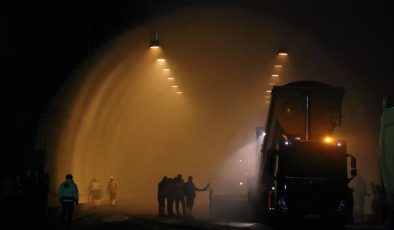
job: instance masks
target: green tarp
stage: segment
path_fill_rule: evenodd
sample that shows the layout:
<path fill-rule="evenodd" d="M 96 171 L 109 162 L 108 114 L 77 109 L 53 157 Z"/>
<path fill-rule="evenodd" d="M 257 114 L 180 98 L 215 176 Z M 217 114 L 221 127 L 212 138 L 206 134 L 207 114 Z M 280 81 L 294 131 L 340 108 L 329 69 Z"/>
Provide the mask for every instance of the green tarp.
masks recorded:
<path fill-rule="evenodd" d="M 383 109 L 381 117 L 381 125 L 379 149 L 379 161 L 381 174 L 383 182 L 385 188 L 388 193 L 394 193 L 394 107 L 388 108 Z"/>

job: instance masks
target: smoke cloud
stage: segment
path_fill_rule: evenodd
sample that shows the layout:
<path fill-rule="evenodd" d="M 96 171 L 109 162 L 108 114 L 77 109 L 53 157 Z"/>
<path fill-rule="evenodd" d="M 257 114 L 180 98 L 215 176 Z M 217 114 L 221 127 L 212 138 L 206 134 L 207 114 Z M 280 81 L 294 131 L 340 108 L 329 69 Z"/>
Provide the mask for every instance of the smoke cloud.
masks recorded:
<path fill-rule="evenodd" d="M 181 10 L 162 16 L 124 33 L 109 43 L 81 68 L 61 93 L 56 104 L 45 144 L 50 154 L 51 169 L 55 187 L 63 180 L 66 173 L 72 173 L 81 191 L 81 197 L 85 197 L 89 181 L 94 177 L 104 185 L 111 175 L 119 182 L 119 201 L 130 205 L 130 210 L 139 213 L 156 213 L 157 207 L 156 200 L 157 184 L 163 176 L 175 177 L 179 172 L 185 178 L 192 175 L 197 186 L 201 187 L 210 182 L 215 192 L 245 194 L 246 190 L 239 182 L 247 182 L 247 177 L 255 175 L 259 159 L 256 149 L 256 127 L 265 125 L 268 107 L 266 90 L 272 89 L 273 84 L 280 85 L 299 80 L 312 80 L 345 87 L 344 112 L 343 126 L 338 129 L 338 136 L 348 141 L 349 151 L 358 157 L 360 173 L 369 180 L 377 178 L 377 165 L 374 154 L 375 146 L 369 138 L 367 120 L 359 106 L 356 95 L 364 89 L 352 83 L 351 74 L 336 62 L 330 51 L 309 35 L 286 24 L 256 12 L 239 9 L 211 7 Z M 208 193 L 198 193 L 195 210 L 199 216 L 206 217 L 208 212 Z M 158 30 L 162 49 L 149 49 L 149 43 L 155 29 Z M 278 48 L 284 45 L 289 49 L 289 57 L 277 57 Z M 276 63 L 284 66 L 279 69 L 273 68 Z M 156 58 L 165 58 L 166 62 L 158 62 Z M 172 83 L 178 85 L 178 89 L 171 88 Z M 281 75 L 273 79 L 273 73 Z M 170 68 L 168 73 L 162 68 Z M 184 94 L 176 94 L 177 89 Z M 174 76 L 174 81 L 167 79 Z"/>

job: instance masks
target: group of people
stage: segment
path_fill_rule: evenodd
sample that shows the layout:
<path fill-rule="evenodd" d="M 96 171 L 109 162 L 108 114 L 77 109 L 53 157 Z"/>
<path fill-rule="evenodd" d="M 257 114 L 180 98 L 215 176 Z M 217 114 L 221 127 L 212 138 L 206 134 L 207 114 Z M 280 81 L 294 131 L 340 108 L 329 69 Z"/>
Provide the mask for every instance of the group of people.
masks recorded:
<path fill-rule="evenodd" d="M 23 173 L 17 175 L 16 180 L 17 189 L 19 194 L 21 198 L 19 202 L 23 203 L 24 208 L 26 217 L 33 219 L 46 217 L 46 209 L 48 200 L 49 184 L 49 177 L 48 173 L 41 169 L 35 169 L 29 169 Z"/>
<path fill-rule="evenodd" d="M 173 208 L 175 201 L 175 205 L 176 215 L 178 217 L 182 215 L 188 217 L 192 217 L 192 212 L 197 191 L 206 191 L 209 187 L 209 182 L 204 188 L 200 189 L 195 186 L 193 182 L 193 177 L 189 175 L 187 183 L 185 182 L 180 173 L 176 177 L 172 178 L 165 176 L 162 179 L 158 184 L 158 196 L 159 216 L 166 216 L 165 212 L 167 209 L 167 216 L 171 217 L 175 216 Z M 180 204 L 182 208 L 182 214 L 180 208 Z"/>
<path fill-rule="evenodd" d="M 59 200 L 62 206 L 61 213 L 61 221 L 71 221 L 73 213 L 74 206 L 79 204 L 79 196 L 78 187 L 73 180 L 73 176 L 70 174 L 66 174 L 66 180 L 60 185 L 58 190 Z M 111 176 L 107 184 L 107 191 L 109 195 L 110 205 L 115 206 L 117 192 L 118 188 L 118 184 L 115 180 L 113 176 Z M 92 192 L 91 196 L 92 200 L 101 198 L 99 192 L 102 188 L 96 179 L 93 179 L 91 185 L 90 191 Z"/>
<path fill-rule="evenodd" d="M 176 177 L 172 178 L 166 176 L 158 183 L 158 192 L 159 214 L 161 216 L 166 216 L 166 210 L 169 217 L 180 216 L 192 217 L 192 212 L 197 191 L 206 191 L 210 185 L 209 183 L 202 189 L 196 187 L 193 181 L 193 177 L 189 175 L 187 182 L 185 182 L 180 173 Z M 58 190 L 59 200 L 62 206 L 61 213 L 61 220 L 66 221 L 71 221 L 75 205 L 78 205 L 79 201 L 79 196 L 78 187 L 73 180 L 73 176 L 70 174 L 66 174 L 66 180 L 60 185 Z M 107 184 L 107 193 L 108 191 L 111 205 L 115 206 L 118 185 L 113 176 L 111 176 Z M 101 190 L 101 187 L 96 179 L 93 179 L 91 185 L 92 199 L 97 199 L 97 190 Z M 175 204 L 175 213 L 174 213 L 174 202 Z"/>
<path fill-rule="evenodd" d="M 101 185 L 97 179 L 95 178 L 94 177 L 91 181 L 88 189 L 89 199 L 93 203 L 102 199 L 102 196 L 104 191 Z M 116 201 L 116 197 L 118 189 L 118 184 L 115 180 L 113 176 L 112 175 L 107 183 L 106 191 L 109 195 L 109 199 L 112 206 L 115 206 Z"/>

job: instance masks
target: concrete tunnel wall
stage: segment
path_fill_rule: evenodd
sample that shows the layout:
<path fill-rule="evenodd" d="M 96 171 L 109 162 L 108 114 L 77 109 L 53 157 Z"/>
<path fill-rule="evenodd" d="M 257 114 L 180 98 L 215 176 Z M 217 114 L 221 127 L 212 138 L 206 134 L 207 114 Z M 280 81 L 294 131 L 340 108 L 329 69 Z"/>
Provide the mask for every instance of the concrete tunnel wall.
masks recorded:
<path fill-rule="evenodd" d="M 66 173 L 72 173 L 80 189 L 81 201 L 86 200 L 89 181 L 95 177 L 104 186 L 110 176 L 114 176 L 119 184 L 119 200 L 134 212 L 155 213 L 157 208 L 156 200 L 157 184 L 164 175 L 173 177 L 180 173 L 186 178 L 190 175 L 194 176 L 196 185 L 202 187 L 209 181 L 216 193 L 245 194 L 247 189 L 238 183 L 256 172 L 257 161 L 255 131 L 256 127 L 264 125 L 268 107 L 264 99 L 266 90 L 271 88 L 273 65 L 281 62 L 284 67 L 275 83 L 279 85 L 298 80 L 314 80 L 345 87 L 344 114 L 358 110 L 355 95 L 363 89 L 351 84 L 348 73 L 331 56 L 330 52 L 313 37 L 286 24 L 255 12 L 231 8 L 221 9 L 213 7 L 184 10 L 161 16 L 140 26 L 127 31 L 108 43 L 80 68 L 65 86 L 52 105 L 51 113 L 43 129 L 39 145 L 48 151 L 48 169 L 52 178 L 52 191 L 56 190 Z M 372 154 L 374 145 L 360 146 L 352 143 L 354 136 L 351 129 L 364 124 L 365 119 L 361 116 L 353 120 L 344 120 L 339 132 L 342 138 L 348 138 L 349 151 L 359 158 L 359 171 L 365 170 L 369 161 L 375 163 Z M 199 193 L 196 202 L 196 214 L 206 218 L 208 211 L 208 193 Z M 158 29 L 162 50 L 149 49 L 148 45 L 154 28 Z M 281 60 L 276 56 L 277 48 L 286 43 L 290 53 L 288 60 Z M 169 76 L 173 76 L 183 94 L 178 96 L 170 85 Z M 371 181 L 378 176 L 374 166 L 370 174 L 365 177 Z M 155 60 L 160 57 L 166 58 L 166 63 L 160 63 Z M 171 69 L 169 73 L 161 71 L 165 66 Z"/>

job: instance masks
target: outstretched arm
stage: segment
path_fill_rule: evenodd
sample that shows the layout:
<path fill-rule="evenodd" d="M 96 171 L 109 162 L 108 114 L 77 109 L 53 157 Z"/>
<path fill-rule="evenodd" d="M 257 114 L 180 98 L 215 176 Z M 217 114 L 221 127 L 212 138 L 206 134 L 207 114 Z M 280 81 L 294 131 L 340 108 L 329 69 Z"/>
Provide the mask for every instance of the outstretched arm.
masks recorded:
<path fill-rule="evenodd" d="M 200 189 L 196 187 L 195 188 L 196 191 L 205 191 L 209 188 L 210 184 L 209 183 L 202 189 Z"/>

